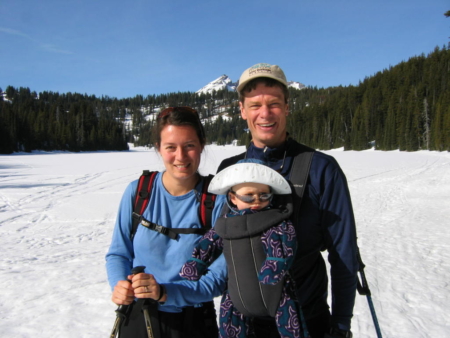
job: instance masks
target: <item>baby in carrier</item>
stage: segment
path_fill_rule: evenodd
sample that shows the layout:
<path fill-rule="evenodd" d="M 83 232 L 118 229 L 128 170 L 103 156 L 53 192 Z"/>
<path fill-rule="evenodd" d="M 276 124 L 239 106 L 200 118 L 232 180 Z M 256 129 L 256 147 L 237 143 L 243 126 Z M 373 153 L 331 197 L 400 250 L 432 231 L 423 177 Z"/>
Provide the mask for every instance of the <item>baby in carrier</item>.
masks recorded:
<path fill-rule="evenodd" d="M 207 271 L 209 265 L 223 253 L 227 262 L 228 274 L 228 289 L 224 291 L 221 302 L 219 332 L 221 337 L 250 337 L 251 331 L 251 317 L 275 317 L 280 337 L 307 337 L 307 333 L 302 315 L 295 294 L 295 288 L 288 272 L 296 254 L 297 244 L 295 230 L 291 222 L 287 219 L 292 213 L 292 198 L 290 185 L 281 175 L 258 160 L 246 159 L 219 172 L 212 180 L 208 189 L 210 193 L 227 195 L 228 207 L 224 216 L 218 219 L 214 228 L 204 235 L 194 250 L 192 257 L 182 268 L 180 275 L 187 280 L 199 280 Z"/>

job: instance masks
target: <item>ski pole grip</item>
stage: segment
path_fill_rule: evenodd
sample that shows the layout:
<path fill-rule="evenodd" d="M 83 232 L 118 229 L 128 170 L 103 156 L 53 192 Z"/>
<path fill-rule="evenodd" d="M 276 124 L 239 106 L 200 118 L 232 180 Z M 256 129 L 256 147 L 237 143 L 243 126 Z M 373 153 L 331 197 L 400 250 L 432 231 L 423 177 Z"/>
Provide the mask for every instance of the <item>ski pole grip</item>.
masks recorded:
<path fill-rule="evenodd" d="M 146 267 L 144 266 L 137 266 L 133 268 L 131 272 L 132 275 L 134 275 L 144 272 L 144 271 Z"/>
<path fill-rule="evenodd" d="M 138 274 L 144 272 L 145 268 L 145 266 L 136 266 L 131 270 L 131 274 L 133 275 Z M 118 309 L 116 311 L 117 314 L 125 314 L 129 307 L 129 305 L 119 305 Z M 131 281 L 130 282 L 131 284 Z"/>

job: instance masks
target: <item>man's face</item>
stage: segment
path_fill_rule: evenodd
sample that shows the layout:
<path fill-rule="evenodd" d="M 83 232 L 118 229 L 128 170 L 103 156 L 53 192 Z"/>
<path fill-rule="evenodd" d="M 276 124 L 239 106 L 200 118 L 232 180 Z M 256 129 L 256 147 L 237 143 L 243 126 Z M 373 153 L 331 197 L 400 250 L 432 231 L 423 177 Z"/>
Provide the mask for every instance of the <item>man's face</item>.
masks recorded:
<path fill-rule="evenodd" d="M 285 98 L 282 90 L 279 86 L 268 87 L 260 82 L 255 89 L 250 92 L 245 94 L 243 103 L 240 102 L 241 115 L 243 119 L 247 121 L 248 126 L 251 132 L 254 145 L 260 148 L 267 147 L 275 147 L 281 145 L 286 139 L 286 117 L 289 111 L 288 104 L 285 103 Z"/>

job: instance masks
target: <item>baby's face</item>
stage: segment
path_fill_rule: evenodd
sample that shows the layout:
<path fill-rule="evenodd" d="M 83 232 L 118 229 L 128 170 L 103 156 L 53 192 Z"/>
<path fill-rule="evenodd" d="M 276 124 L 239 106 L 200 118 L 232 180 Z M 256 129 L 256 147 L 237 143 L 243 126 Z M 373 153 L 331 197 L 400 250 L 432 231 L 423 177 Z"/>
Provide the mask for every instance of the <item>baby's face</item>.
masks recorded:
<path fill-rule="evenodd" d="M 229 193 L 230 199 L 232 203 L 236 205 L 239 210 L 250 208 L 250 209 L 259 210 L 269 205 L 270 199 L 261 202 L 260 196 L 266 194 L 270 194 L 270 186 L 258 183 L 243 183 L 234 186 L 231 190 L 235 193 Z M 241 200 L 246 197 L 253 198 L 253 202 L 245 202 Z"/>

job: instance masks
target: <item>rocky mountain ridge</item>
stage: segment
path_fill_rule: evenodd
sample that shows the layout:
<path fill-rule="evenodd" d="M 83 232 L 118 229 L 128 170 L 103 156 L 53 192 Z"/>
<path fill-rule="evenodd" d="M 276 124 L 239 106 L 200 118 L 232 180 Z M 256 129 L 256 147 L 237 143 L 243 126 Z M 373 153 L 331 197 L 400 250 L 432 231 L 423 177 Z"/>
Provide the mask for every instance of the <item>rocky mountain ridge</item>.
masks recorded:
<path fill-rule="evenodd" d="M 238 82 L 234 82 L 225 74 L 212 81 L 197 91 L 195 92 L 198 94 L 207 93 L 211 93 L 214 91 L 225 89 L 225 88 L 230 91 L 235 91 L 238 84 Z M 287 86 L 300 90 L 306 87 L 305 85 L 299 82 L 293 81 L 289 81 Z"/>

